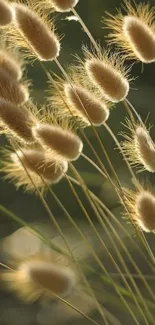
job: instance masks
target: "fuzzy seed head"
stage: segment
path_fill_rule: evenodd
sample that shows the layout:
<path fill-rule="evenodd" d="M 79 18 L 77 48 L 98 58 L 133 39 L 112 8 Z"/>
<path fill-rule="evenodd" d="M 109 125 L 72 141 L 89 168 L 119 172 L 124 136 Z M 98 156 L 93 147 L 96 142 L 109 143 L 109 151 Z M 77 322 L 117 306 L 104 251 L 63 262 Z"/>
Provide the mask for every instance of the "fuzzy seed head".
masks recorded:
<path fill-rule="evenodd" d="M 138 154 L 142 164 L 144 165 L 145 169 L 151 172 L 155 172 L 155 148 L 153 143 L 147 131 L 144 127 L 138 126 L 135 132 L 135 143 L 137 150 L 137 154 Z"/>
<path fill-rule="evenodd" d="M 68 12 L 77 5 L 77 4 L 79 0 L 54 0 L 50 1 L 52 4 L 52 6 L 56 11 L 61 12 Z"/>
<path fill-rule="evenodd" d="M 4 98 L 4 99 L 9 101 L 17 105 L 23 104 L 28 100 L 29 96 L 28 90 L 26 86 L 20 84 L 14 79 L 11 76 L 7 71 L 0 67 L 0 97 Z"/>
<path fill-rule="evenodd" d="M 28 44 L 30 48 L 41 61 L 54 60 L 59 54 L 60 48 L 60 44 L 56 36 L 53 31 L 52 32 L 48 26 L 47 26 L 39 15 L 25 5 L 16 4 L 14 7 L 15 7 L 15 23 L 20 32 Z"/>
<path fill-rule="evenodd" d="M 10 77 L 18 81 L 21 79 L 22 75 L 22 70 L 21 63 L 20 59 L 10 54 L 8 54 L 6 49 L 4 50 L 0 50 L 0 68 L 1 68 L 8 73 Z"/>
<path fill-rule="evenodd" d="M 68 267 L 63 266 L 53 262 L 48 259 L 44 258 L 39 258 L 35 257 L 30 259 L 20 264 L 19 265 L 16 271 L 9 271 L 3 273 L 2 278 L 10 289 L 14 290 L 18 295 L 18 296 L 27 301 L 34 301 L 41 297 L 47 297 L 52 299 L 56 299 L 55 295 L 64 297 L 71 293 L 72 290 L 76 283 L 76 276 L 72 269 Z"/>
<path fill-rule="evenodd" d="M 9 24 L 11 23 L 13 19 L 13 15 L 12 10 L 7 1 L 3 0 L 0 0 L 0 26 L 4 26 Z"/>
<path fill-rule="evenodd" d="M 27 149 L 23 148 L 15 152 L 7 149 L 3 149 L 2 153 L 3 157 L 1 170 L 5 175 L 5 179 L 10 180 L 8 181 L 15 183 L 16 188 L 22 187 L 28 192 L 33 193 L 31 192 L 36 192 L 36 188 L 41 190 L 43 194 L 47 189 L 46 184 L 54 184 L 59 182 L 67 171 L 68 167 L 68 162 L 61 160 L 58 161 L 54 158 L 49 160 L 46 154 L 41 147 L 37 149 Z M 35 188 L 33 183 L 33 182 L 35 183 Z"/>
<path fill-rule="evenodd" d="M 75 282 L 75 278 L 74 273 L 70 271 L 72 270 L 64 269 L 64 270 L 57 266 L 51 263 L 34 263 L 36 264 L 30 266 L 28 271 L 31 281 L 33 281 L 43 288 L 43 289 L 48 290 L 52 292 L 57 295 L 66 296 L 71 291 L 73 287 Z"/>
<path fill-rule="evenodd" d="M 109 115 L 109 111 L 104 103 L 103 103 L 94 97 L 90 92 L 83 88 L 79 86 L 73 85 L 73 88 L 70 84 L 65 84 L 64 89 L 68 104 L 69 104 L 71 111 L 71 112 L 75 113 L 78 117 L 81 117 L 89 126 L 90 122 L 95 125 L 100 125 L 106 121 L 108 119 Z"/>
<path fill-rule="evenodd" d="M 50 184 L 59 182 L 66 172 L 68 168 L 68 165 L 66 161 L 60 161 L 58 164 L 53 158 L 53 162 L 52 160 L 48 161 L 46 158 L 44 151 L 35 149 L 23 149 L 21 152 L 20 150 L 16 153 L 18 154 L 14 153 L 12 155 L 12 160 L 16 161 L 22 168 L 22 163 L 26 168 L 32 172 L 37 174 L 38 176 L 40 175 L 46 182 Z"/>
<path fill-rule="evenodd" d="M 153 194 L 152 194 L 148 191 L 142 191 L 137 197 L 135 203 L 136 220 L 139 225 L 142 229 L 143 230 L 147 232 L 150 232 L 155 230 L 155 198 Z"/>
<path fill-rule="evenodd" d="M 145 24 L 138 18 L 130 16 L 125 16 L 124 18 L 123 29 L 125 36 L 130 44 L 135 55 L 140 61 L 146 63 L 150 63 L 155 61 L 155 33 Z"/>
<path fill-rule="evenodd" d="M 99 60 L 94 58 L 86 61 L 86 69 L 87 73 L 94 85 L 100 88 L 100 89 L 103 93 L 105 98 L 110 101 L 112 102 L 116 102 L 123 101 L 126 97 L 128 95 L 129 89 L 129 84 L 127 79 L 116 69 L 106 62 Z"/>
<path fill-rule="evenodd" d="M 145 125 L 132 123 L 130 120 L 127 120 L 127 124 L 126 126 L 128 130 L 129 128 L 130 133 L 123 133 L 123 135 L 125 139 L 126 140 L 122 142 L 122 148 L 131 165 L 138 167 L 138 171 L 142 171 L 146 170 L 150 172 L 155 172 L 155 146 L 149 133 L 149 129 L 146 128 Z"/>
<path fill-rule="evenodd" d="M 0 98 L 0 124 L 2 128 L 1 133 L 12 134 L 21 140 L 27 143 L 31 143 L 35 141 L 34 136 L 33 138 L 32 130 L 33 120 L 27 110 L 23 107 L 18 107 L 10 102 Z"/>
<path fill-rule="evenodd" d="M 142 3 L 142 2 L 137 5 L 135 1 L 133 6 L 130 1 L 124 0 L 124 4 L 123 8 L 127 14 L 125 14 L 118 10 L 118 14 L 114 16 L 109 13 L 107 18 L 102 20 L 111 31 L 109 35 L 109 45 L 114 44 L 118 47 L 122 49 L 125 58 L 140 61 L 144 63 L 150 63 L 155 61 L 155 23 L 154 19 L 155 15 L 155 7 L 150 7 L 150 5 Z"/>
<path fill-rule="evenodd" d="M 68 130 L 65 130 L 58 126 L 46 124 L 38 124 L 37 127 L 34 127 L 33 130 L 34 137 L 43 145 L 50 150 L 49 153 L 50 155 L 52 150 L 57 156 L 67 160 L 77 160 L 83 148 L 83 146 L 82 142 L 79 137 L 72 132 Z"/>

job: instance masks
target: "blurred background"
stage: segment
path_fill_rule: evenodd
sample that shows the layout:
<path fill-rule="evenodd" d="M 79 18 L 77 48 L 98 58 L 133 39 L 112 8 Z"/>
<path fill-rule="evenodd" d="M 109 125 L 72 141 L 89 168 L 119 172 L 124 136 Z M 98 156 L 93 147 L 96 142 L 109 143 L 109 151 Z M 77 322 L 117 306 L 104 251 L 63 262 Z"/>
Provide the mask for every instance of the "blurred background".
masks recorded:
<path fill-rule="evenodd" d="M 85 324 L 89 323 L 77 313 L 71 310 L 61 303 L 52 303 L 49 301 L 39 301 L 32 305 L 24 304 L 13 294 L 6 292 L 2 285 L 0 292 L 1 303 L 0 306 L 0 325 L 10 325 L 13 323 L 17 325 L 44 325 L 67 324 Z M 5 206 L 20 217 L 26 222 L 37 227 L 42 231 L 50 238 L 62 245 L 59 235 L 38 198 L 34 195 L 26 193 L 21 189 L 17 191 L 12 183 L 10 184 L 3 180 L 3 174 L 1 174 L 0 183 L 0 204 Z M 1 256 L 1 261 L 7 264 L 13 258 L 25 256 L 47 248 L 34 236 L 25 229 L 2 213 L 0 211 L 0 234 L 1 244 L 0 248 Z M 141 64 L 134 64 L 132 70 L 132 76 L 136 78 L 131 84 L 131 89 L 128 97 L 144 121 L 148 116 L 148 124 L 153 125 L 151 132 L 152 137 L 155 138 L 155 129 L 154 125 L 155 115 L 155 64 L 145 65 L 143 73 L 141 73 Z M 82 44 L 90 46 L 90 42 L 81 27 L 78 21 L 71 20 L 71 22 L 65 19 L 70 15 L 54 13 L 58 35 L 63 35 L 62 42 L 62 46 L 59 59 L 63 66 L 75 62 L 74 55 L 83 56 L 81 48 Z M 103 27 L 101 20 L 107 11 L 114 15 L 122 3 L 120 0 L 79 0 L 76 10 L 83 19 L 95 39 L 99 41 L 103 49 L 106 45 L 105 38 L 108 33 Z M 100 246 L 92 230 L 91 230 L 83 214 L 66 181 L 62 180 L 59 184 L 52 186 L 56 194 L 95 248 L 100 256 L 104 261 L 105 266 L 109 272 L 113 272 L 113 268 L 110 263 L 106 252 Z M 75 164 L 79 172 L 90 188 L 108 207 L 118 218 L 121 218 L 122 210 L 116 196 L 108 182 L 87 162 L 81 157 Z M 70 225 L 66 220 L 63 212 L 52 197 L 48 193 L 46 198 L 50 208 L 61 226 L 69 242 L 71 247 L 80 259 L 88 259 L 89 263 L 94 263 L 91 259 L 84 244 L 73 230 Z M 37 61 L 32 64 L 27 66 L 27 77 L 32 80 L 31 93 L 35 103 L 41 105 L 45 102 L 47 86 L 47 78 L 39 63 Z M 116 171 L 121 181 L 124 186 L 131 186 L 129 175 L 122 158 L 119 154 L 114 143 L 107 133 L 103 126 L 97 129 L 97 130 L 110 157 Z M 123 104 L 118 104 L 112 109 L 108 124 L 121 141 L 119 133 L 125 129 L 122 124 L 125 120 L 126 114 Z M 80 293 L 70 299 L 79 309 L 82 308 L 84 312 L 89 312 L 101 325 L 103 322 L 96 313 L 92 301 Z M 122 311 L 121 316 L 114 304 L 110 304 L 108 299 L 105 294 L 103 301 L 104 306 L 109 312 L 113 312 L 119 318 L 121 322 L 130 325 L 134 324 L 130 317 L 126 318 L 126 313 Z M 96 149 L 98 154 L 110 173 L 109 168 L 91 129 L 90 128 L 85 131 L 89 139 Z M 89 204 L 81 190 L 76 188 L 81 199 L 88 212 L 99 231 L 100 229 L 93 212 Z M 141 260 L 136 251 L 130 246 L 129 248 L 144 274 L 147 270 L 147 266 Z M 46 63 L 46 68 L 50 71 L 60 74 L 54 63 Z M 92 152 L 84 141 L 84 153 L 88 155 L 91 159 L 95 161 Z M 109 240 L 105 233 L 101 233 L 104 239 L 113 256 L 115 256 Z M 137 176 L 142 179 L 150 179 L 153 185 L 155 177 L 144 173 Z M 124 224 L 130 235 L 134 236 L 134 230 L 122 220 L 122 224 Z M 148 235 L 148 239 L 152 249 L 155 251 L 155 246 L 152 235 Z M 128 247 L 128 238 L 123 238 L 124 234 L 118 229 L 116 229 Z M 5 138 L 1 136 L 0 141 L 1 147 L 7 144 Z M 108 292 L 109 288 L 103 288 L 103 292 Z M 148 2 L 153 6 L 154 0 Z M 93 279 L 98 287 L 97 279 Z M 142 1 L 136 0 L 137 4 Z"/>

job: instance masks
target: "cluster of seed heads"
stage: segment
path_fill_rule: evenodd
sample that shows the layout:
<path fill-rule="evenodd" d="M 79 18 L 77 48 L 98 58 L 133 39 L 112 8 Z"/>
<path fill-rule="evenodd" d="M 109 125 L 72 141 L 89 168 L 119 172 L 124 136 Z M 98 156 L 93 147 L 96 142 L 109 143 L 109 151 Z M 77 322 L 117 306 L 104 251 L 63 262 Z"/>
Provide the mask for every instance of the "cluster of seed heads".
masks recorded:
<path fill-rule="evenodd" d="M 109 50 L 103 50 L 97 43 L 94 50 L 90 51 L 85 47 L 84 52 L 85 60 L 68 71 L 67 78 L 65 73 L 62 79 L 54 80 L 52 95 L 49 100 L 57 109 L 57 117 L 63 116 L 66 121 L 74 119 L 79 123 L 79 129 L 82 127 L 106 125 L 110 114 L 110 105 L 126 100 L 130 89 L 130 68 L 125 67 L 125 58 L 131 58 L 146 63 L 155 62 L 155 24 L 154 17 L 155 9 L 150 9 L 148 5 L 137 5 L 135 9 L 131 4 L 126 3 L 126 16 L 120 12 L 115 16 L 110 15 L 104 20 L 108 28 L 112 30 L 109 36 L 109 43 L 114 43 L 122 49 L 122 55 L 113 53 Z M 28 83 L 24 81 L 22 60 L 18 60 L 18 56 L 10 52 L 5 47 L 0 50 L 0 121 L 1 133 L 5 133 L 10 142 L 16 148 L 15 152 L 8 150 L 4 153 L 5 158 L 2 169 L 6 174 L 6 178 L 15 180 L 17 186 L 23 186 L 30 191 L 35 190 L 31 178 L 37 188 L 43 188 L 59 181 L 66 174 L 69 162 L 79 158 L 83 149 L 83 144 L 80 138 L 67 123 L 63 123 L 54 117 L 51 109 L 50 119 L 46 109 L 43 111 L 44 118 L 33 109 L 33 103 L 29 99 Z M 37 3 L 29 1 L 25 4 L 21 2 L 9 2 L 0 0 L 0 25 L 10 44 L 15 44 L 29 52 L 32 57 L 41 61 L 53 61 L 57 64 L 60 51 L 60 38 L 55 32 L 55 27 L 53 21 L 48 20 L 46 14 L 46 8 L 60 12 L 75 12 L 74 8 L 79 0 L 41 0 Z M 27 299 L 34 300 L 40 296 L 53 294 L 62 296 L 71 290 L 75 282 L 75 276 L 71 270 L 65 269 L 61 270 L 58 266 L 44 258 L 35 259 L 24 261 L 15 272 L 8 272 L 4 274 L 4 279 L 9 282 L 16 291 Z M 150 172 L 155 172 L 155 146 L 144 124 L 136 124 L 131 126 L 132 136 L 125 135 L 126 139 L 123 144 L 122 149 L 131 165 L 138 164 Z M 155 197 L 149 190 L 141 188 L 132 193 L 126 191 L 126 204 L 137 225 L 143 230 L 149 232 L 155 230 Z"/>

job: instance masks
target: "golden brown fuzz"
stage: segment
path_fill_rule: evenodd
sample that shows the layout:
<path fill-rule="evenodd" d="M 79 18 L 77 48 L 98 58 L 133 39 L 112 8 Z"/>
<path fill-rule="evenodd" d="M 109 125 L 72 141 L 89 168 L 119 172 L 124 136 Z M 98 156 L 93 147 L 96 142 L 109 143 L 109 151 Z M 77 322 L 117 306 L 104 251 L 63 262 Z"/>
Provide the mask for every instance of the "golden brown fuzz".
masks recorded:
<path fill-rule="evenodd" d="M 50 60 L 54 60 L 59 54 L 60 48 L 60 44 L 56 36 L 52 30 L 48 27 L 42 19 L 36 12 L 24 5 L 16 4 L 14 5 L 15 11 L 15 23 L 20 32 L 28 44 L 30 48 L 40 60 L 45 61 Z"/>
<path fill-rule="evenodd" d="M 43 150 L 31 149 L 23 149 L 22 151 L 18 150 L 16 157 L 19 157 L 26 168 L 31 171 L 37 174 L 41 175 L 41 176 L 44 180 L 50 184 L 53 183 L 57 183 L 63 176 L 66 171 L 67 171 L 68 165 L 66 161 L 60 161 L 59 163 L 54 160 L 47 160 L 45 153 Z"/>
<path fill-rule="evenodd" d="M 34 127 L 33 130 L 34 137 L 43 144 L 46 148 L 51 150 L 52 151 L 57 155 L 67 160 L 76 160 L 80 156 L 83 146 L 82 142 L 79 137 L 72 132 L 68 130 L 65 130 L 58 126 L 46 124 L 38 124 L 37 127 Z M 49 150 L 49 154 L 50 156 L 50 152 Z"/>
<path fill-rule="evenodd" d="M 139 60 L 145 63 L 150 63 L 155 61 L 155 35 L 148 26 L 141 22 L 138 18 L 130 16 L 126 16 L 125 18 L 124 16 L 123 29 L 126 38 L 130 44 L 130 45 L 133 50 L 133 51 Z"/>
<path fill-rule="evenodd" d="M 0 99 L 0 124 L 2 128 L 0 133 L 4 133 L 13 135 L 25 142 L 28 143 L 34 142 L 35 140 L 32 133 L 32 126 L 34 123 L 32 118 L 28 111 L 23 107 L 18 107 L 13 104 L 12 103 L 1 98 Z"/>
<path fill-rule="evenodd" d="M 21 58 L 18 58 L 20 57 L 13 54 L 15 53 L 9 53 L 7 48 L 0 50 L 0 68 L 3 68 L 9 75 L 9 76 L 18 81 L 21 79 L 22 75 L 22 62 Z"/>
<path fill-rule="evenodd" d="M 110 63 L 101 60 L 99 59 L 93 58 L 89 60 L 86 60 L 86 64 L 85 64 L 88 75 L 91 79 L 95 86 L 99 87 L 100 89 L 103 93 L 106 99 L 110 101 L 115 102 L 123 101 L 126 97 L 128 95 L 129 89 L 129 84 L 126 78 L 115 68 Z"/>
<path fill-rule="evenodd" d="M 73 273 L 68 269 L 62 269 L 59 265 L 59 267 L 51 263 L 36 263 L 30 267 L 29 271 L 29 275 L 32 281 L 37 284 L 41 286 L 43 289 L 48 290 L 52 292 L 57 295 L 64 296 L 66 296 L 71 290 L 75 282 L 75 278 Z"/>
<path fill-rule="evenodd" d="M 15 79 L 10 76 L 9 72 L 0 67 L 0 97 L 4 98 L 4 99 L 9 101 L 17 105 L 19 105 L 25 103 L 28 99 L 29 96 L 27 87 L 24 85 L 18 83 Z"/>
<path fill-rule="evenodd" d="M 4 0 L 0 0 L 0 26 L 4 26 L 10 24 L 12 22 L 13 18 L 13 13 L 11 7 L 8 2 Z"/>
<path fill-rule="evenodd" d="M 91 123 L 95 125 L 100 125 L 106 121 L 108 119 L 109 115 L 109 111 L 104 103 L 99 100 L 93 96 L 93 94 L 88 91 L 88 90 L 76 85 L 71 86 L 70 84 L 65 84 L 64 86 L 65 96 L 66 94 L 66 99 L 69 105 L 70 110 L 72 113 L 80 118 L 89 125 Z"/>
<path fill-rule="evenodd" d="M 139 157 L 145 168 L 147 170 L 151 172 L 155 172 L 155 147 L 149 134 L 145 128 L 140 126 L 136 129 L 135 134 L 135 143 L 137 150 L 137 154 L 139 154 Z"/>
<path fill-rule="evenodd" d="M 18 296 L 26 301 L 34 301 L 41 297 L 47 297 L 52 299 L 56 299 L 56 295 L 64 297 L 70 293 L 76 284 L 76 275 L 71 268 L 62 265 L 57 262 L 53 261 L 45 256 L 37 257 L 33 256 L 26 260 L 20 263 L 15 271 L 9 271 L 3 272 L 2 277 L 3 281 L 8 285 L 8 289 L 12 290 L 16 292 Z"/>
<path fill-rule="evenodd" d="M 124 134 L 125 141 L 123 142 L 122 143 L 122 147 L 126 156 L 131 164 L 139 168 L 141 168 L 140 171 L 146 170 L 150 172 L 155 172 L 155 146 L 147 129 L 144 125 L 132 125 L 129 121 L 128 123 L 128 127 L 132 135 Z"/>
<path fill-rule="evenodd" d="M 61 12 L 68 12 L 77 5 L 77 4 L 79 0 L 51 0 L 50 2 L 52 6 L 56 11 Z"/>
<path fill-rule="evenodd" d="M 38 146 L 38 149 L 30 149 L 22 148 L 18 151 L 14 152 L 8 149 L 3 149 L 2 154 L 3 158 L 1 170 L 5 175 L 5 179 L 9 180 L 9 181 L 14 183 L 17 188 L 22 187 L 28 192 L 32 193 L 33 192 L 37 192 L 36 188 L 40 190 L 44 193 L 47 189 L 47 185 L 58 183 L 66 173 L 68 168 L 68 163 L 63 160 L 56 161 L 58 160 L 53 157 L 49 160 L 46 154 L 41 147 Z"/>
<path fill-rule="evenodd" d="M 155 61 L 155 24 L 154 20 L 155 12 L 155 7 L 150 8 L 150 5 L 141 3 L 140 4 L 132 6 L 130 2 L 125 1 L 125 9 L 126 13 L 124 16 L 120 10 L 116 16 L 109 15 L 108 19 L 103 19 L 107 26 L 111 31 L 109 35 L 109 43 L 115 43 L 117 46 L 122 48 L 125 57 L 133 59 L 139 60 L 144 63 L 150 63 Z"/>
<path fill-rule="evenodd" d="M 143 191 L 136 197 L 135 206 L 136 220 L 138 224 L 142 229 L 143 230 L 147 232 L 150 232 L 155 230 L 155 196 L 151 193 L 148 191 Z"/>

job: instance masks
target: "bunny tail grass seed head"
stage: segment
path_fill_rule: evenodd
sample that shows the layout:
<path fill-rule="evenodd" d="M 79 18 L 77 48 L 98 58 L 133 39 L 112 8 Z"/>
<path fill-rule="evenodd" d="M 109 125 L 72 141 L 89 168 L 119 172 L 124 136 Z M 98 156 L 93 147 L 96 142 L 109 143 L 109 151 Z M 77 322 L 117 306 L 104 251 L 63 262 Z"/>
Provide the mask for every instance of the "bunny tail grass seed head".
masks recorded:
<path fill-rule="evenodd" d="M 151 188 L 149 189 L 145 189 L 140 185 L 139 185 L 136 191 L 128 190 L 129 189 L 124 189 L 125 197 L 125 202 L 126 206 L 128 209 L 133 220 L 143 231 L 148 232 L 153 232 L 155 229 L 155 197 L 153 193 Z"/>
<path fill-rule="evenodd" d="M 0 0 L 0 27 L 5 26 L 11 23 L 13 19 L 13 12 L 11 7 L 8 2 L 4 0 Z"/>
<path fill-rule="evenodd" d="M 60 47 L 60 43 L 54 31 L 54 26 L 52 31 L 50 28 L 50 25 L 46 19 L 38 13 L 32 8 L 25 5 L 19 4 L 14 4 L 15 14 L 15 29 L 16 27 L 19 33 L 17 36 L 17 40 L 19 40 L 19 45 L 23 46 L 29 49 L 39 60 L 43 61 L 54 60 L 59 55 Z M 50 22 L 52 25 L 53 26 L 52 22 Z M 15 38 L 16 40 L 16 35 Z"/>
<path fill-rule="evenodd" d="M 8 72 L 4 69 L 0 67 L 0 97 L 1 97 L 17 105 L 23 104 L 28 100 L 29 96 L 29 94 L 28 89 L 26 85 L 20 84 L 13 78 L 11 76 L 8 70 Z"/>
<path fill-rule="evenodd" d="M 155 230 L 155 196 L 151 193 L 148 191 L 142 191 L 137 197 L 135 203 L 135 210 L 137 222 L 142 229 L 143 230 L 147 232 L 150 232 Z"/>
<path fill-rule="evenodd" d="M 105 98 L 109 101 L 116 103 L 125 99 L 128 94 L 129 90 L 129 84 L 128 75 L 129 69 L 125 69 L 124 64 L 124 60 L 116 54 L 111 54 L 108 52 L 102 55 L 101 51 L 96 55 L 90 53 L 86 50 L 86 59 L 85 66 L 88 76 L 95 86 L 99 88 L 102 92 Z"/>
<path fill-rule="evenodd" d="M 23 62 L 21 57 L 17 52 L 13 51 L 9 51 L 7 47 L 5 46 L 1 49 L 0 50 L 0 68 L 1 68 L 9 74 L 9 76 L 18 81 L 22 78 L 23 70 Z"/>
<path fill-rule="evenodd" d="M 39 188 L 43 193 L 46 189 L 46 184 L 44 183 L 50 184 L 54 184 L 59 182 L 67 171 L 68 167 L 68 163 L 62 160 L 58 162 L 55 158 L 48 160 L 42 148 L 38 149 L 24 149 L 26 148 L 13 152 L 9 149 L 5 149 L 2 151 L 3 157 L 2 165 L 1 170 L 5 175 L 5 179 L 9 181 L 15 183 L 16 188 L 22 187 L 28 192 L 36 192 L 34 186 L 31 180 L 32 179 L 35 184 L 36 188 Z"/>
<path fill-rule="evenodd" d="M 47 124 L 48 123 L 42 123 L 33 128 L 33 133 L 35 138 L 47 149 L 49 149 L 49 157 L 52 155 L 52 151 L 59 158 L 68 160 L 70 161 L 78 159 L 81 153 L 83 148 L 83 144 L 79 137 L 69 130 L 61 128 L 60 126 Z"/>
<path fill-rule="evenodd" d="M 149 131 L 144 127 L 146 126 L 138 125 L 131 125 L 131 123 L 128 123 L 128 127 L 131 133 L 130 135 L 124 134 L 125 141 L 122 144 L 123 149 L 131 164 L 142 168 L 140 170 L 146 170 L 150 172 L 155 172 L 155 146 L 150 136 Z"/>
<path fill-rule="evenodd" d="M 106 121 L 108 119 L 109 115 L 109 111 L 105 104 L 100 101 L 91 94 L 88 90 L 81 87 L 73 84 L 73 88 L 70 84 L 65 84 L 64 86 L 64 90 L 66 97 L 67 102 L 69 106 L 71 112 L 75 115 L 84 120 L 84 122 L 90 125 L 90 122 L 95 125 L 100 125 Z"/>
<path fill-rule="evenodd" d="M 65 297 L 70 294 L 72 290 L 76 284 L 76 276 L 74 272 L 71 268 L 60 265 L 50 260 L 45 257 L 39 258 L 33 257 L 30 258 L 26 261 L 20 263 L 18 267 L 15 271 L 11 271 L 3 272 L 2 277 L 9 289 L 15 292 L 22 299 L 26 301 L 32 302 L 42 297 L 47 297 L 52 299 L 56 299 L 56 295 L 61 297 Z"/>
<path fill-rule="evenodd" d="M 3 133 L 10 135 L 14 135 L 18 139 L 27 143 L 31 143 L 35 141 L 35 140 L 32 133 L 32 127 L 34 123 L 33 119 L 31 115 L 24 107 L 20 107 L 15 105 L 10 102 L 0 98 L 0 124 L 1 128 L 0 132 Z"/>
<path fill-rule="evenodd" d="M 20 158 L 25 167 L 31 171 L 41 176 L 44 180 L 50 184 L 59 182 L 60 180 L 64 175 L 67 171 L 68 167 L 68 163 L 67 162 L 62 160 L 58 163 L 55 159 L 48 161 L 45 154 L 43 150 L 33 149 L 24 149 L 21 151 L 19 150 L 16 155 L 16 158 L 14 155 L 14 159 L 18 159 L 17 157 L 21 157 Z"/>
<path fill-rule="evenodd" d="M 72 10 L 72 8 L 74 8 L 77 4 L 79 0 L 48 0 L 48 3 L 50 7 L 51 5 L 53 9 L 54 8 L 55 11 L 60 12 L 68 12 Z"/>
<path fill-rule="evenodd" d="M 112 30 L 109 36 L 109 42 L 114 43 L 122 48 L 124 53 L 125 57 L 138 60 L 144 63 L 150 63 L 155 61 L 155 19 L 154 21 L 155 13 L 155 7 L 151 8 L 149 4 L 145 4 L 141 3 L 134 6 L 133 7 L 129 1 L 125 1 L 125 7 L 126 15 L 123 15 L 120 11 L 115 17 L 109 14 L 109 18 L 105 19 L 106 24 L 108 28 Z"/>

